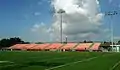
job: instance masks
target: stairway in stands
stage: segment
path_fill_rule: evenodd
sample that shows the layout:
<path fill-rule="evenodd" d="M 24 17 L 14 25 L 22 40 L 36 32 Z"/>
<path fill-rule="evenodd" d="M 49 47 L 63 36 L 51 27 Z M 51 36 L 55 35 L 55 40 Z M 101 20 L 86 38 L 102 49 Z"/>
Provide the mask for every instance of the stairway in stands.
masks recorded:
<path fill-rule="evenodd" d="M 51 42 L 50 44 L 44 47 L 43 50 L 49 51 L 48 50 L 47 48 L 53 44 Z"/>
<path fill-rule="evenodd" d="M 92 50 L 89 48 L 92 48 L 94 44 L 93 42 L 88 49 L 90 51 Z"/>
<path fill-rule="evenodd" d="M 71 48 L 72 51 L 76 51 L 73 49 L 75 48 L 81 43 L 77 43 L 73 48 Z"/>
<path fill-rule="evenodd" d="M 65 42 L 61 47 L 60 46 L 58 50 L 61 51 L 61 48 L 65 46 L 66 44 Z"/>
<path fill-rule="evenodd" d="M 28 51 L 33 50 L 31 49 L 35 47 L 39 45 L 37 44 L 30 44 L 28 49 L 27 47 L 27 49 Z"/>

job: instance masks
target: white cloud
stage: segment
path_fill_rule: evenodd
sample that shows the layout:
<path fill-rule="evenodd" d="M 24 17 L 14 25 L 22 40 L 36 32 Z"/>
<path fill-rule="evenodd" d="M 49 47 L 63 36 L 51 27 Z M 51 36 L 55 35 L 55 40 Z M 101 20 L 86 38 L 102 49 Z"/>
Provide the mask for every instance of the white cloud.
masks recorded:
<path fill-rule="evenodd" d="M 43 32 L 47 30 L 47 29 L 46 25 L 42 22 L 43 23 L 38 23 L 34 24 L 31 30 L 33 32 L 39 32 L 37 31 Z"/>
<path fill-rule="evenodd" d="M 35 12 L 34 15 L 37 16 L 41 15 L 41 13 L 39 12 Z"/>
<path fill-rule="evenodd" d="M 109 3 L 112 3 L 113 0 L 109 0 Z"/>
<path fill-rule="evenodd" d="M 74 41 L 91 40 L 100 40 L 109 39 L 110 35 L 109 37 L 110 31 L 107 29 L 102 28 L 103 23 L 102 23 L 104 15 L 101 13 L 100 12 L 100 8 L 99 1 L 97 0 L 51 0 L 51 4 L 55 10 L 55 12 L 56 12 L 60 9 L 62 9 L 66 12 L 63 15 L 63 38 L 65 41 L 65 36 L 67 36 L 69 41 Z M 35 24 L 32 29 L 32 32 L 36 33 L 36 34 L 41 36 L 40 38 L 45 41 L 45 40 L 48 41 L 48 40 L 51 41 L 59 41 L 60 39 L 60 15 L 58 13 L 55 13 L 53 18 L 54 22 L 52 23 L 50 27 L 46 28 L 48 27 L 44 24 Z"/>
<path fill-rule="evenodd" d="M 38 31 L 39 27 L 42 25 L 38 24 L 35 24 L 31 30 L 31 31 L 35 32 Z"/>
<path fill-rule="evenodd" d="M 41 5 L 43 3 L 40 1 L 39 0 L 38 5 Z"/>
<path fill-rule="evenodd" d="M 63 31 L 64 37 L 67 36 L 68 36 L 69 39 L 74 40 L 82 40 L 90 38 L 92 39 L 96 37 L 96 38 L 102 34 L 104 30 L 101 28 L 103 24 L 102 25 L 102 21 L 104 16 L 101 12 L 100 14 L 100 8 L 99 1 L 97 0 L 52 0 L 52 5 L 54 8 L 56 12 L 60 9 L 63 9 L 66 13 L 63 14 Z M 59 38 L 60 32 L 60 27 L 59 29 L 60 23 L 60 18 L 59 14 L 55 13 L 54 16 L 55 22 L 53 23 L 51 28 L 52 28 L 54 34 L 58 36 L 57 38 Z"/>
<path fill-rule="evenodd" d="M 118 6 L 120 9 L 120 4 Z"/>
<path fill-rule="evenodd" d="M 32 31 L 31 36 L 31 37 L 36 39 L 36 41 L 44 41 L 48 42 L 51 41 L 49 32 L 49 28 L 44 24 L 46 23 L 36 23 L 36 25 L 35 23 L 31 29 L 31 33 Z"/>

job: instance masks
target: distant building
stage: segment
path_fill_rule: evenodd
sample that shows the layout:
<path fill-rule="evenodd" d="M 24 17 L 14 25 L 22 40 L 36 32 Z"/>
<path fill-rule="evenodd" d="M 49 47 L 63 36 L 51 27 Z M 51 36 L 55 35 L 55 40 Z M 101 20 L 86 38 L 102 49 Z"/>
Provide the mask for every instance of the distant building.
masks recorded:
<path fill-rule="evenodd" d="M 112 50 L 113 48 L 113 52 L 120 52 L 120 45 L 109 45 L 112 47 L 113 46 Z"/>

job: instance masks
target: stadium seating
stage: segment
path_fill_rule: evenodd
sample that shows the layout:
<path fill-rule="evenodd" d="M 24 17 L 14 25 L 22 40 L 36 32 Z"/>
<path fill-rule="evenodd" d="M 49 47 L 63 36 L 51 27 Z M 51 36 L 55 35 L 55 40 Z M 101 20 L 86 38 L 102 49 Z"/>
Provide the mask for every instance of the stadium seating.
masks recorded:
<path fill-rule="evenodd" d="M 77 44 L 78 43 L 68 43 L 59 49 L 63 50 L 67 50 L 65 51 L 71 50 L 71 48 L 75 47 Z"/>
<path fill-rule="evenodd" d="M 83 51 L 88 50 L 88 48 L 93 44 L 91 43 L 80 43 L 77 47 L 73 48 L 77 51 Z"/>
<path fill-rule="evenodd" d="M 102 43 L 94 43 L 94 45 L 89 49 L 95 51 L 99 50 L 100 44 Z"/>
<path fill-rule="evenodd" d="M 20 45 L 21 44 L 17 44 L 15 45 L 14 45 L 8 48 L 9 49 L 13 49 Z"/>
<path fill-rule="evenodd" d="M 45 43 L 47 44 L 39 44 L 35 46 L 30 48 L 30 50 L 45 50 L 43 49 L 47 47 L 51 44 Z"/>
<path fill-rule="evenodd" d="M 55 43 L 49 44 L 51 43 L 47 43 L 43 44 L 17 44 L 10 47 L 7 49 L 18 50 L 28 50 L 28 51 L 32 50 L 36 51 L 45 50 L 49 50 L 47 51 L 52 50 L 57 50 L 68 51 L 70 50 L 83 51 L 87 50 L 86 51 L 88 50 L 95 51 L 99 50 L 100 44 L 102 43 L 66 43 L 68 44 Z"/>
<path fill-rule="evenodd" d="M 17 44 L 15 45 L 10 47 L 9 49 L 18 50 L 26 50 L 25 46 L 30 45 L 28 44 Z"/>
<path fill-rule="evenodd" d="M 49 46 L 44 49 L 48 50 L 57 50 L 64 44 L 58 43 L 54 43 Z"/>
<path fill-rule="evenodd" d="M 28 45 L 24 47 L 28 50 L 32 48 L 33 47 L 37 46 L 37 44 L 28 44 Z"/>

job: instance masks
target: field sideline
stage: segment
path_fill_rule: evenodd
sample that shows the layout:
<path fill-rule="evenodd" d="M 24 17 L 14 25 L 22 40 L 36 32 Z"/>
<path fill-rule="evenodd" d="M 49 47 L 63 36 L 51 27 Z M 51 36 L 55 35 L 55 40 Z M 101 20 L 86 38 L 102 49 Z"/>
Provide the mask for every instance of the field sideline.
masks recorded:
<path fill-rule="evenodd" d="M 110 53 L 94 52 L 32 52 L 18 51 L 14 52 L 6 51 L 0 51 L 0 70 L 120 70 L 120 53 Z"/>

